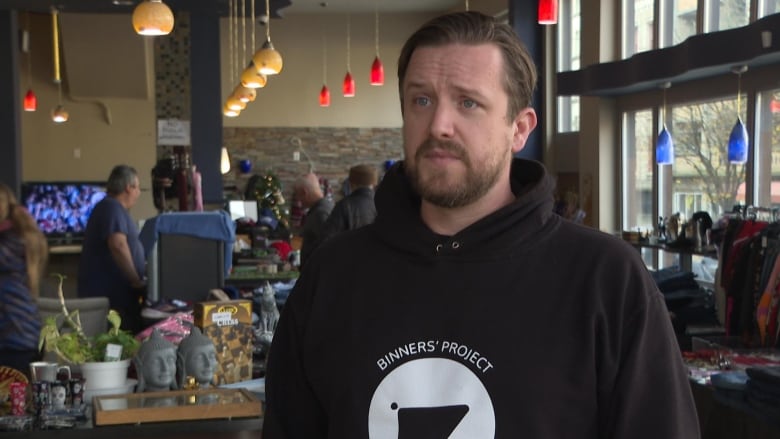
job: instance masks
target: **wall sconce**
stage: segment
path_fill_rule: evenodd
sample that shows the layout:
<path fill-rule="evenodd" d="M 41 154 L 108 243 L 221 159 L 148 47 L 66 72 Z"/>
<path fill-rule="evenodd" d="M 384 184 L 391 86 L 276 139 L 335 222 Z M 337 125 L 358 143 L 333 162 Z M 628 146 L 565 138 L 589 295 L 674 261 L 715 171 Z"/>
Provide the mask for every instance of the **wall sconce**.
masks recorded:
<path fill-rule="evenodd" d="M 226 174 L 230 172 L 231 168 L 231 165 L 229 155 L 226 147 L 222 147 L 221 150 L 221 155 L 220 170 L 222 174 Z"/>
<path fill-rule="evenodd" d="M 137 34 L 151 36 L 167 35 L 173 30 L 174 24 L 174 16 L 170 8 L 160 0 L 144 0 L 135 7 L 132 17 L 132 24 Z"/>

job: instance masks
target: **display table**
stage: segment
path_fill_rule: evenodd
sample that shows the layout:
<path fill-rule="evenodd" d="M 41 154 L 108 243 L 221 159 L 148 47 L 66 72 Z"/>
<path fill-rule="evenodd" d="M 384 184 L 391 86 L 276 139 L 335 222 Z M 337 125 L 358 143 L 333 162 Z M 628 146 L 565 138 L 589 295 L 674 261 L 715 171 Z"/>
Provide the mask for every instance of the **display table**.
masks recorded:
<path fill-rule="evenodd" d="M 679 265 L 681 270 L 686 271 L 691 271 L 692 267 L 692 256 L 696 255 L 711 258 L 718 259 L 717 251 L 713 248 L 708 248 L 698 249 L 691 246 L 672 246 L 662 243 L 658 243 L 652 244 L 648 242 L 630 242 L 634 247 L 641 251 L 642 248 L 662 251 L 679 255 Z"/>
<path fill-rule="evenodd" d="M 134 425 L 125 425 L 94 427 L 90 424 L 77 428 L 62 430 L 40 430 L 21 432 L 4 432 L 0 433 L 3 439 L 102 439 L 108 438 L 115 439 L 133 439 L 137 438 L 162 439 L 178 439 L 209 438 L 219 437 L 221 439 L 257 439 L 261 438 L 262 417 L 227 420 L 216 420 L 165 422 Z"/>
<path fill-rule="evenodd" d="M 775 424 L 733 405 L 728 405 L 721 401 L 716 399 L 714 395 L 714 389 L 710 386 L 699 384 L 691 381 L 691 386 L 699 418 L 702 439 L 735 439 L 739 438 L 762 439 L 775 439 L 780 438 L 780 424 Z"/>

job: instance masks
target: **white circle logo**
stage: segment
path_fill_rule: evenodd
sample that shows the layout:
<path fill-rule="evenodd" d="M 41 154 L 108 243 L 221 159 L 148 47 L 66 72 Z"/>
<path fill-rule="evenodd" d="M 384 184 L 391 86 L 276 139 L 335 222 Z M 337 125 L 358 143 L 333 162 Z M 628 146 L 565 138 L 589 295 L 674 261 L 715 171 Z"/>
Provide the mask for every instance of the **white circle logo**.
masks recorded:
<path fill-rule="evenodd" d="M 492 439 L 495 435 L 495 416 L 492 402 L 484 386 L 471 369 L 453 360 L 440 358 L 424 358 L 407 362 L 390 372 L 381 382 L 374 393 L 370 404 L 368 421 L 369 437 L 373 439 L 413 439 L 417 438 Z"/>

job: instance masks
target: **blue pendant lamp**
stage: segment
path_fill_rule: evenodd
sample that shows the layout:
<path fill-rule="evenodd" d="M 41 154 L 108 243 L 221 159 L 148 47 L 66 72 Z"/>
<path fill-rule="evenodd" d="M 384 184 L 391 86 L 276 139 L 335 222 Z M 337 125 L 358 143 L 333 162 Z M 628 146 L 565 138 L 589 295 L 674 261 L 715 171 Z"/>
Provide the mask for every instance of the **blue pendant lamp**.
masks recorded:
<path fill-rule="evenodd" d="M 727 154 L 730 164 L 745 164 L 747 161 L 749 142 L 748 133 L 745 126 L 740 117 L 741 103 L 741 74 L 747 71 L 747 66 L 736 66 L 732 70 L 733 73 L 737 74 L 738 78 L 737 109 L 738 118 L 736 123 L 731 132 L 729 137 Z"/>
<path fill-rule="evenodd" d="M 656 161 L 658 165 L 673 165 L 675 157 L 674 144 L 671 135 L 668 130 L 665 123 L 666 103 L 666 90 L 671 86 L 671 82 L 666 82 L 659 85 L 663 90 L 663 103 L 661 115 L 662 124 L 663 128 L 659 134 L 656 145 Z"/>

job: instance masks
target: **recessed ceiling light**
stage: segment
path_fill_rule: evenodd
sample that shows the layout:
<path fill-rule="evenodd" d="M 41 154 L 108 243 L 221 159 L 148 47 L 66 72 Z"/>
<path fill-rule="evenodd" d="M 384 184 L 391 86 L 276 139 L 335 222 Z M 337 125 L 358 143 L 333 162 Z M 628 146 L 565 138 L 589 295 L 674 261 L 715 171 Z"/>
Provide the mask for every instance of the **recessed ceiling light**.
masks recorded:
<path fill-rule="evenodd" d="M 116 6 L 130 6 L 134 5 L 134 2 L 131 0 L 112 0 L 112 4 Z"/>

